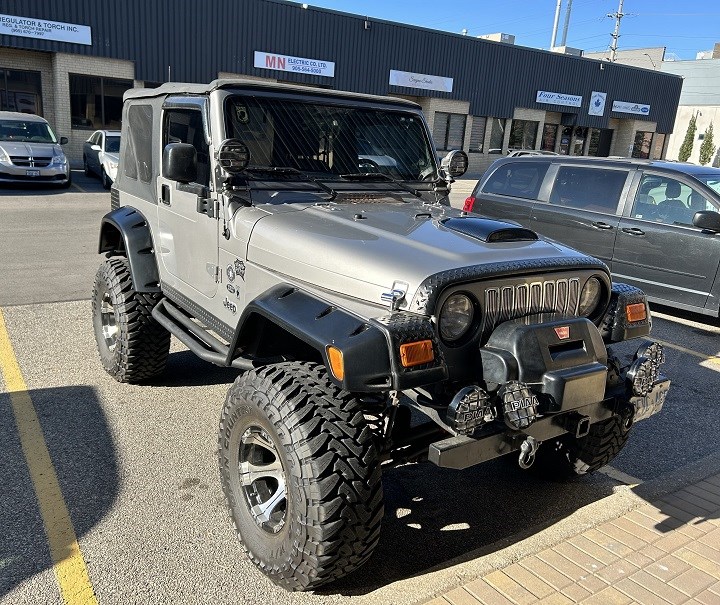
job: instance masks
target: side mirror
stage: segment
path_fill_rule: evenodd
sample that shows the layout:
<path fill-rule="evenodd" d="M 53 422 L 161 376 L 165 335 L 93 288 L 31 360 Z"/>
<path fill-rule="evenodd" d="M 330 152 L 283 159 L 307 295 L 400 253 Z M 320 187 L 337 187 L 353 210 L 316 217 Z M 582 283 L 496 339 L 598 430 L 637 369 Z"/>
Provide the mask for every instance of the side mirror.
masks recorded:
<path fill-rule="evenodd" d="M 462 176 L 467 171 L 468 165 L 468 156 L 463 150 L 452 150 L 441 160 L 441 167 L 449 177 L 455 177 Z"/>
<path fill-rule="evenodd" d="M 194 146 L 186 143 L 171 143 L 166 145 L 163 151 L 162 166 L 162 174 L 165 178 L 183 183 L 188 183 L 196 180 L 197 176 L 197 153 Z"/>
<path fill-rule="evenodd" d="M 705 210 L 696 212 L 693 218 L 693 225 L 703 230 L 715 232 L 720 232 L 720 213 L 708 210 Z"/>
<path fill-rule="evenodd" d="M 64 145 L 68 143 L 69 142 L 67 137 L 63 136 L 61 136 L 59 142 L 60 145 Z"/>
<path fill-rule="evenodd" d="M 101 145 L 93 144 L 95 145 L 91 145 L 90 149 L 94 151 L 98 151 L 98 152 L 102 150 L 100 146 Z"/>

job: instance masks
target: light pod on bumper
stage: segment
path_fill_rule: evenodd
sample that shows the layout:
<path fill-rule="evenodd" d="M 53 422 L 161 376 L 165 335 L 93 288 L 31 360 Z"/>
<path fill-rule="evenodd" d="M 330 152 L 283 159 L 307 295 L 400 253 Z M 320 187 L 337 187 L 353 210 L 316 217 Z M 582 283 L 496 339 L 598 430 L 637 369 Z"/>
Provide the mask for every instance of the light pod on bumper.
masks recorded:
<path fill-rule="evenodd" d="M 487 422 L 493 421 L 496 417 L 496 412 L 491 404 L 489 395 L 482 389 L 476 386 L 470 386 L 462 389 L 455 395 L 447 411 L 447 422 L 458 433 L 464 435 L 471 435 L 476 428 Z"/>
<path fill-rule="evenodd" d="M 627 373 L 627 379 L 635 395 L 644 397 L 649 393 L 653 386 L 660 376 L 660 365 L 665 362 L 664 351 L 662 345 L 656 342 L 645 342 L 638 350 L 635 355 L 634 360 L 630 366 Z"/>
<path fill-rule="evenodd" d="M 529 387 L 524 383 L 517 381 L 511 381 L 502 386 L 498 391 L 498 396 L 500 399 L 503 410 L 505 423 L 510 428 L 516 430 L 521 430 L 530 426 L 537 418 L 539 403 L 537 396 L 533 394 Z"/>

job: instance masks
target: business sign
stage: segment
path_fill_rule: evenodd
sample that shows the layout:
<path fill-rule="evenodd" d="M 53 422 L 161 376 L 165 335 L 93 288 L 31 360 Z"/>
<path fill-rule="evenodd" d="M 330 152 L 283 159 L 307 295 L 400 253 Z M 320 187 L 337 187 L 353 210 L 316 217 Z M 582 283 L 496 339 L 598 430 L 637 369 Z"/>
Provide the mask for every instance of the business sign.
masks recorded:
<path fill-rule="evenodd" d="M 0 14 L 0 34 L 80 44 L 92 45 L 91 27 L 82 25 L 9 15 Z"/>
<path fill-rule="evenodd" d="M 258 51 L 254 51 L 254 67 L 257 68 L 322 76 L 329 77 L 334 77 L 335 62 L 313 59 L 296 57 Z"/>
<path fill-rule="evenodd" d="M 581 107 L 583 96 L 571 95 L 562 93 L 543 91 L 537 91 L 536 102 L 541 103 L 577 107 Z"/>
<path fill-rule="evenodd" d="M 601 116 L 604 114 L 607 93 L 593 91 L 591 95 L 590 103 L 588 111 L 588 115 Z"/>
<path fill-rule="evenodd" d="M 445 92 L 452 92 L 453 84 L 453 78 L 394 70 L 390 70 L 389 83 L 390 85 L 421 89 Z"/>
<path fill-rule="evenodd" d="M 649 115 L 650 111 L 650 105 L 644 105 L 640 104 L 621 101 L 614 101 L 612 107 L 612 111 L 615 112 L 628 113 L 642 115 Z"/>

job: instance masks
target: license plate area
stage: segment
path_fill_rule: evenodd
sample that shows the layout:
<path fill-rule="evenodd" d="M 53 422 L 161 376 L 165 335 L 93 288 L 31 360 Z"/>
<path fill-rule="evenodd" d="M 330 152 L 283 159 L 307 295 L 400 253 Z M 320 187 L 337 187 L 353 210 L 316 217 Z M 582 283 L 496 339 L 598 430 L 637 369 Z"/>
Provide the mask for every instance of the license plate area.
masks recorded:
<path fill-rule="evenodd" d="M 38 170 L 26 170 L 26 176 L 31 177 L 36 177 L 40 176 L 40 171 Z"/>

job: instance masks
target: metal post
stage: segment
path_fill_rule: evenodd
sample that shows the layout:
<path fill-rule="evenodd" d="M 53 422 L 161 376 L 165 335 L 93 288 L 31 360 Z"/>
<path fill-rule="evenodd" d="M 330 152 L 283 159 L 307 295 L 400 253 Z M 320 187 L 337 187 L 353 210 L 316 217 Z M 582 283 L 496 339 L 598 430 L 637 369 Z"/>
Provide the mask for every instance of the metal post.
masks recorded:
<path fill-rule="evenodd" d="M 568 0 L 568 4 L 567 6 L 565 19 L 563 33 L 561 43 L 561 47 L 566 45 L 567 34 L 570 20 L 572 4 L 572 0 Z"/>
<path fill-rule="evenodd" d="M 560 15 L 562 0 L 557 0 L 552 34 L 550 48 L 551 50 L 556 44 L 557 32 L 558 28 Z"/>
<path fill-rule="evenodd" d="M 625 16 L 623 12 L 623 4 L 624 0 L 619 0 L 619 6 L 617 12 L 608 14 L 607 16 L 615 19 L 615 26 L 613 34 L 611 35 L 612 41 L 610 51 L 610 61 L 615 63 L 619 36 L 620 25 L 621 19 Z"/>

